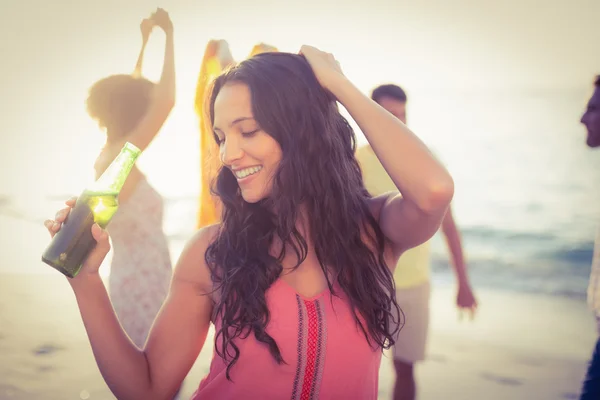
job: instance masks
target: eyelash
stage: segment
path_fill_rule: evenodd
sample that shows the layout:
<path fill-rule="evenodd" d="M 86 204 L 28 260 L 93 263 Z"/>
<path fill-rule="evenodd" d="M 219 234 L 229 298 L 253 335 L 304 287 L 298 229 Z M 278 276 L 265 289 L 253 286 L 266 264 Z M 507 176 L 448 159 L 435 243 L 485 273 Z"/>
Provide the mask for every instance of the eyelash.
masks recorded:
<path fill-rule="evenodd" d="M 256 129 L 256 130 L 248 132 L 242 132 L 242 136 L 246 138 L 254 136 L 254 135 L 260 131 L 260 129 Z M 218 145 L 221 145 L 224 141 L 224 139 L 219 138 L 215 133 L 215 139 Z"/>
<path fill-rule="evenodd" d="M 245 137 L 251 137 L 259 131 L 259 129 L 256 129 L 256 130 L 249 132 L 242 132 L 242 135 Z"/>

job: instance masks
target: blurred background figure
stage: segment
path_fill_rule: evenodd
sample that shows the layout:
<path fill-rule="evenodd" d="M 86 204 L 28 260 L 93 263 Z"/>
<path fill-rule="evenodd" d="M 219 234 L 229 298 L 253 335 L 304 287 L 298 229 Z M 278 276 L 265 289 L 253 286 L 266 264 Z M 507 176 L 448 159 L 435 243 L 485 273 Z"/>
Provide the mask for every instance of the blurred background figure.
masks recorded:
<path fill-rule="evenodd" d="M 586 143 L 591 148 L 596 148 L 600 147 L 600 74 L 595 79 L 595 88 L 593 94 L 589 100 L 586 110 L 581 119 L 581 123 L 586 127 L 587 133 Z M 588 302 L 595 315 L 597 326 L 597 331 L 600 336 L 600 227 L 596 237 L 590 280 L 588 290 Z M 584 400 L 600 399 L 600 337 L 596 344 L 586 375 L 580 399 Z"/>
<path fill-rule="evenodd" d="M 206 90 L 209 84 L 223 71 L 235 62 L 230 50 L 229 45 L 226 40 L 210 40 L 206 47 L 202 61 L 196 87 L 195 109 L 200 123 L 200 197 L 197 215 L 199 228 L 217 222 L 220 218 L 220 206 L 216 197 L 212 195 L 210 186 L 216 174 L 220 164 L 218 158 L 218 148 L 215 144 L 212 135 L 212 127 L 206 125 L 204 121 L 208 121 L 207 112 L 205 101 Z M 262 42 L 254 45 L 248 57 L 265 52 L 274 52 L 279 51 L 273 46 Z"/>
<path fill-rule="evenodd" d="M 403 253 L 398 262 L 394 274 L 397 300 L 405 316 L 405 322 L 397 337 L 393 352 L 393 360 L 396 376 L 394 391 L 394 400 L 412 400 L 416 398 L 416 386 L 414 370 L 414 364 L 426 359 L 426 347 L 429 329 L 430 307 L 430 239 L 428 241 Z M 450 207 L 443 220 L 441 228 L 447 243 L 458 285 L 456 304 L 460 312 L 468 309 L 472 318 L 477 307 L 477 303 L 474 297 L 466 268 L 460 234 L 454 220 Z M 371 146 L 367 144 L 358 149 L 357 156 L 362 169 L 365 186 L 372 195 L 377 196 L 394 190 L 395 185 L 377 158 Z M 380 85 L 372 91 L 371 98 L 406 125 L 406 111 L 407 95 L 401 87 L 392 84 Z"/>
<path fill-rule="evenodd" d="M 171 278 L 171 260 L 167 239 L 163 230 L 163 198 L 148 182 L 144 174 L 134 165 L 119 196 L 120 206 L 108 229 L 111 235 L 113 249 L 108 288 L 118 318 L 130 338 L 139 348 L 143 348 L 150 328 L 166 296 Z M 112 75 L 97 82 L 91 87 L 87 101 L 87 107 L 90 115 L 106 133 L 106 143 L 95 163 L 96 177 L 100 176 L 119 152 L 125 141 L 132 139 L 141 144 L 143 150 L 152 142 L 170 113 L 175 101 L 175 79 L 173 37 L 173 28 L 167 12 L 160 8 L 141 23 L 142 46 L 133 75 Z M 154 27 L 162 29 L 166 35 L 166 41 L 163 70 L 160 80 L 156 85 L 142 76 L 142 66 L 145 50 L 150 34 Z"/>
<path fill-rule="evenodd" d="M 221 72 L 234 63 L 228 44 L 225 40 L 210 40 L 206 47 L 202 61 L 196 87 L 195 109 L 199 119 L 200 127 L 200 198 L 197 214 L 199 228 L 219 221 L 220 208 L 217 199 L 210 191 L 211 180 L 215 175 L 220 164 L 218 158 L 218 149 L 215 145 L 212 135 L 212 127 L 206 125 L 207 117 L 207 111 L 205 102 L 206 96 L 206 91 L 210 84 Z"/>

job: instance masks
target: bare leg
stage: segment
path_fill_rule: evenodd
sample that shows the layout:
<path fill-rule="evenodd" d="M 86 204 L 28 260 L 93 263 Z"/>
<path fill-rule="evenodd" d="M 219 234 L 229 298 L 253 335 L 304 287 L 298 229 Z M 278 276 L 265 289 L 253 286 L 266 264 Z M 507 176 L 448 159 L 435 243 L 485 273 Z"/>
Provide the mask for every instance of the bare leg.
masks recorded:
<path fill-rule="evenodd" d="M 414 375 L 413 364 L 408 363 L 398 360 L 394 360 L 394 365 L 396 373 L 396 378 L 393 397 L 394 400 L 415 400 L 416 396 L 416 385 Z"/>

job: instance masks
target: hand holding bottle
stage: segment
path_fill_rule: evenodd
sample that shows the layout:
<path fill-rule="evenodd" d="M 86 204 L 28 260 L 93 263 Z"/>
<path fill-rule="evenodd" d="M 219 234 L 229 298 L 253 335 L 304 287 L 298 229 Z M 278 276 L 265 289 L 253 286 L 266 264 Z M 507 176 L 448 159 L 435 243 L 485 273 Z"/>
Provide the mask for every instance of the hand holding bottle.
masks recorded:
<path fill-rule="evenodd" d="M 74 278 L 83 266 L 89 272 L 96 272 L 109 249 L 108 236 L 103 230 L 109 223 L 118 208 L 118 196 L 137 158 L 141 154 L 141 150 L 131 143 L 125 143 L 121 151 L 99 178 L 85 189 L 77 199 L 71 199 L 65 203 L 68 207 L 59 211 L 56 215 L 55 220 L 49 220 L 44 223 L 52 236 L 52 240 L 42 255 L 42 261 L 69 277 Z"/>
<path fill-rule="evenodd" d="M 97 243 L 84 262 L 80 272 L 88 274 L 97 274 L 100 266 L 110 249 L 108 233 L 104 230 L 95 222 L 90 229 L 93 237 Z M 57 212 L 54 220 L 46 220 L 44 223 L 52 238 L 61 229 L 62 225 L 69 215 L 76 202 L 77 198 L 75 197 L 66 201 L 65 203 L 68 207 L 62 209 Z"/>

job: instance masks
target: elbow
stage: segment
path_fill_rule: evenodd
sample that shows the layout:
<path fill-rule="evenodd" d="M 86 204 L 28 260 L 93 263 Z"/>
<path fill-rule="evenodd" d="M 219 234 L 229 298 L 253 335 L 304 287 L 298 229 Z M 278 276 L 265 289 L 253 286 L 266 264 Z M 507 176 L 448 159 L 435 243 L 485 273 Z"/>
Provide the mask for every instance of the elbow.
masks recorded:
<path fill-rule="evenodd" d="M 454 193 L 454 182 L 450 175 L 446 175 L 448 176 L 437 182 L 430 184 L 425 196 L 419 207 L 424 213 L 432 215 L 432 214 L 445 213 L 452 200 Z"/>
<path fill-rule="evenodd" d="M 175 93 L 173 92 L 169 92 L 171 93 L 166 93 L 164 99 L 163 98 L 164 103 L 163 103 L 166 110 L 170 111 L 169 112 L 174 108 L 175 104 Z"/>
<path fill-rule="evenodd" d="M 164 110 L 168 113 L 174 108 L 176 100 L 176 93 L 174 88 L 159 84 L 155 93 L 155 101 L 157 105 L 160 105 L 160 108 Z"/>

